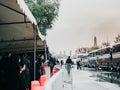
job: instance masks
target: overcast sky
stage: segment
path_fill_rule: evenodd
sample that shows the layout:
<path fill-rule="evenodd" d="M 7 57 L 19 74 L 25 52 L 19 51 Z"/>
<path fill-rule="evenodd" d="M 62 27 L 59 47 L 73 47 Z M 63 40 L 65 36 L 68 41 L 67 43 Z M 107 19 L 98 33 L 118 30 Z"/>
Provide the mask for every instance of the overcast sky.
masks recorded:
<path fill-rule="evenodd" d="M 97 38 L 98 45 L 101 45 L 101 43 L 108 40 L 112 45 L 115 39 L 114 39 L 119 33 L 120 35 L 120 0 L 61 0 L 60 5 L 61 3 L 60 8 L 58 20 L 55 23 L 52 29 L 47 31 L 47 38 L 46 36 L 48 46 L 51 52 L 59 53 L 65 51 L 66 51 L 67 54 L 71 49 L 73 51 L 78 48 L 83 47 L 89 47 L 93 46 L 93 39 L 95 35 Z"/>

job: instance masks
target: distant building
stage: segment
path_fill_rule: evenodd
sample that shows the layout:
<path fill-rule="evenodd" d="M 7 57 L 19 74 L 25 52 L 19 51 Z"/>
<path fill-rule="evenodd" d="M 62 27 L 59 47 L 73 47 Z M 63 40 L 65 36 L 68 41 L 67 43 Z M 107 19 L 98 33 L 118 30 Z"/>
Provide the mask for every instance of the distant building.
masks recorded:
<path fill-rule="evenodd" d="M 92 47 L 82 47 L 77 49 L 76 49 L 75 53 L 77 57 L 82 55 L 85 54 L 89 53 L 92 49 Z"/>
<path fill-rule="evenodd" d="M 75 50 L 75 55 L 78 56 L 81 54 L 85 54 L 90 52 L 91 51 L 95 49 L 98 49 L 99 48 L 97 44 L 97 38 L 98 37 L 94 36 L 94 41 L 93 46 L 89 47 L 81 47 Z"/>
<path fill-rule="evenodd" d="M 92 48 L 94 49 L 92 50 L 97 49 L 99 48 L 97 44 L 97 39 L 95 35 L 94 40 L 94 44 Z"/>

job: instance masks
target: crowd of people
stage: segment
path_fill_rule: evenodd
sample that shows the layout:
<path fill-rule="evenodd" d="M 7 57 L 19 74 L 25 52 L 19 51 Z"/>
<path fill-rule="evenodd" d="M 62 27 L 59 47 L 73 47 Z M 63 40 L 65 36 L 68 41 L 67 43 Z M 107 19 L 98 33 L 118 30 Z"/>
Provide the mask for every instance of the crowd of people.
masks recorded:
<path fill-rule="evenodd" d="M 13 54 L 9 52 L 10 53 L 7 53 L 0 55 L 0 90 L 30 90 L 30 83 L 33 79 L 34 81 L 34 65 L 33 54 Z M 36 61 L 35 60 L 36 64 L 36 74 L 35 79 L 38 80 L 39 80 L 40 76 L 45 74 L 45 67 L 44 69 L 45 63 L 44 54 L 37 54 Z M 51 57 L 50 57 L 49 61 L 47 63 L 48 67 L 49 65 L 51 73 L 55 65 L 57 65 L 59 63 L 55 58 Z"/>
<path fill-rule="evenodd" d="M 5 53 L 7 54 L 3 55 L 0 61 L 0 90 L 29 90 L 30 82 L 30 62 L 27 58 L 27 56 L 22 54 L 23 55 L 13 55 L 10 53 Z"/>
<path fill-rule="evenodd" d="M 33 56 L 28 54 L 13 54 L 9 52 L 10 53 L 6 53 L 2 55 L 0 55 L 0 90 L 30 90 L 30 82 L 33 80 L 34 76 L 34 63 Z M 44 57 L 44 54 L 37 54 L 36 61 L 35 60 L 36 64 L 36 80 L 39 80 L 41 75 L 44 75 L 45 73 L 45 65 L 46 61 Z M 55 72 L 59 71 L 64 63 L 63 60 L 60 61 L 53 57 L 50 57 L 48 62 L 47 63 L 47 64 L 50 68 L 50 72 L 52 73 L 53 68 L 56 68 L 56 71 Z M 71 65 L 69 65 L 73 63 L 71 59 L 70 58 L 69 56 L 68 59 L 67 59 L 65 64 L 66 66 L 67 71 L 68 69 L 68 73 L 70 73 Z"/>

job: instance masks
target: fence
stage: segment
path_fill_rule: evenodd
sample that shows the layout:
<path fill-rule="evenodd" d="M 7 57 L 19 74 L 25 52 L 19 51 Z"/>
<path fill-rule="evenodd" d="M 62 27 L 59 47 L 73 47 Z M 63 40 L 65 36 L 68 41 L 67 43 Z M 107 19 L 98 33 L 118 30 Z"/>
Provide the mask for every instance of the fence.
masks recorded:
<path fill-rule="evenodd" d="M 47 81 L 44 87 L 44 90 L 63 90 L 64 86 L 64 80 L 63 79 L 64 75 L 63 77 L 64 73 L 64 70 L 62 68 L 60 71 L 56 73 L 53 77 L 48 80 L 50 81 Z"/>

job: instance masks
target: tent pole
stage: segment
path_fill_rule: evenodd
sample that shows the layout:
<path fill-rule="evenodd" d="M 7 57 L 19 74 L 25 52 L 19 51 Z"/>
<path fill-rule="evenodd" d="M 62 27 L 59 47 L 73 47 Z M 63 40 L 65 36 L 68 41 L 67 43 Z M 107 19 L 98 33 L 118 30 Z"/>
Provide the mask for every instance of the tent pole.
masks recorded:
<path fill-rule="evenodd" d="M 35 25 L 33 25 L 34 27 L 34 81 L 36 78 L 36 29 L 37 29 Z"/>
<path fill-rule="evenodd" d="M 47 49 L 46 40 L 46 36 L 44 42 L 45 54 L 45 60 L 47 60 Z"/>

